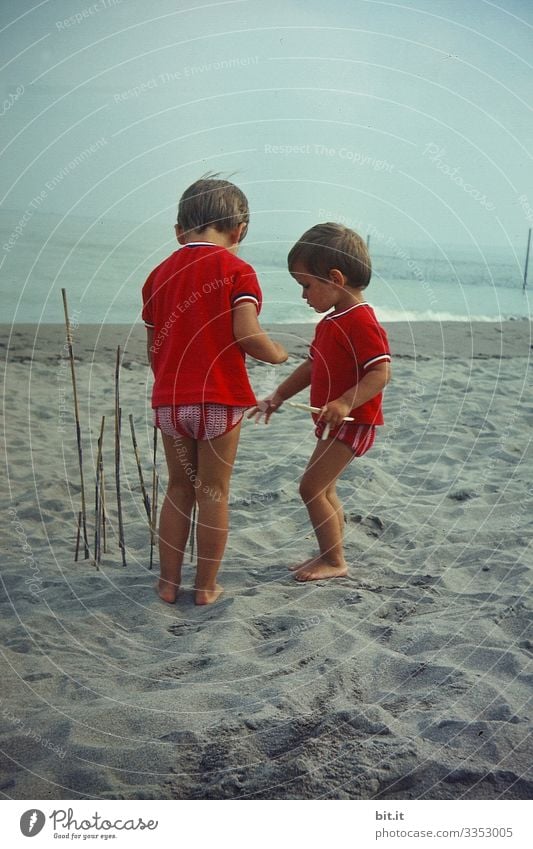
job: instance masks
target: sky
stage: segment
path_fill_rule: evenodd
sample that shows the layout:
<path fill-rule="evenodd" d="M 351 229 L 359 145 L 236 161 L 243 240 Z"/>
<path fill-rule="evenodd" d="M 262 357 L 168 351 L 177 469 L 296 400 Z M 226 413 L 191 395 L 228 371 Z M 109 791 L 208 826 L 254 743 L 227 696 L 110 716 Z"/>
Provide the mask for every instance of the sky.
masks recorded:
<path fill-rule="evenodd" d="M 402 3 L 361 0 L 225 0 L 219 3 L 202 0 L 97 0 L 91 4 L 81 0 L 3 0 L 0 5 L 1 83 L 1 204 L 16 223 L 40 214 L 162 223 L 174 222 L 178 197 L 189 184 L 208 170 L 228 175 L 244 189 L 251 203 L 251 238 L 293 242 L 307 227 L 324 220 L 339 220 L 383 243 L 389 238 L 415 243 L 522 246 L 533 223 L 533 48 L 533 4 L 527 0 L 418 0 Z"/>

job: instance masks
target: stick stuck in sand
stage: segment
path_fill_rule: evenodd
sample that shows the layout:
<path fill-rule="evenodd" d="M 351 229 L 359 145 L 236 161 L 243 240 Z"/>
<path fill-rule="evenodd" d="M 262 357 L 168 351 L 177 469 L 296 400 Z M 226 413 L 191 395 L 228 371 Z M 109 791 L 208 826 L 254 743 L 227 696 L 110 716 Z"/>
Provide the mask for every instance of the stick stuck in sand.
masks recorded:
<path fill-rule="evenodd" d="M 197 507 L 197 503 L 195 500 L 193 507 L 191 519 L 190 534 L 190 555 L 192 560 L 194 558 L 195 546 L 196 527 Z"/>
<path fill-rule="evenodd" d="M 101 516 L 102 512 L 101 503 L 102 498 L 101 493 L 101 484 L 102 450 L 105 421 L 105 416 L 102 416 L 101 426 L 98 441 L 96 464 L 95 502 L 95 517 L 94 540 L 94 565 L 98 570 L 98 566 L 101 561 Z"/>
<path fill-rule="evenodd" d="M 116 356 L 115 381 L 115 474 L 117 505 L 119 537 L 119 545 L 121 552 L 123 566 L 126 566 L 124 532 L 121 497 L 120 480 L 121 445 L 120 446 L 121 424 L 120 391 L 120 346 L 118 346 Z"/>
<path fill-rule="evenodd" d="M 134 453 L 137 466 L 141 489 L 144 507 L 146 512 L 149 524 L 151 523 L 151 510 L 149 497 L 146 491 L 142 469 L 138 449 L 134 424 L 133 415 L 129 414 L 129 419 Z"/>
<path fill-rule="evenodd" d="M 100 474 L 101 512 L 102 533 L 103 553 L 107 554 L 107 537 L 106 533 L 107 519 L 106 509 L 105 490 L 105 482 L 103 462 L 103 455 L 100 461 L 101 464 L 100 469 Z"/>
<path fill-rule="evenodd" d="M 66 289 L 62 288 L 62 295 L 65 319 L 68 350 L 71 372 L 76 430 L 81 493 L 81 508 L 84 546 L 84 556 L 87 560 L 90 556 L 87 530 L 85 490 L 84 484 L 83 463 L 80 420 L 74 359 L 73 351 L 71 326 L 68 311 Z M 75 560 L 79 559 L 76 554 Z"/>
<path fill-rule="evenodd" d="M 76 563 L 78 561 L 79 553 L 79 549 L 81 533 L 82 519 L 82 511 L 79 511 L 78 515 L 77 528 L 76 542 L 75 547 L 75 554 L 74 559 Z"/>
<path fill-rule="evenodd" d="M 153 458 L 152 481 L 152 505 L 150 529 L 150 556 L 149 569 L 153 569 L 153 554 L 155 541 L 157 514 L 157 506 L 156 502 L 157 496 L 158 478 L 156 469 L 157 447 L 157 428 L 153 427 Z"/>

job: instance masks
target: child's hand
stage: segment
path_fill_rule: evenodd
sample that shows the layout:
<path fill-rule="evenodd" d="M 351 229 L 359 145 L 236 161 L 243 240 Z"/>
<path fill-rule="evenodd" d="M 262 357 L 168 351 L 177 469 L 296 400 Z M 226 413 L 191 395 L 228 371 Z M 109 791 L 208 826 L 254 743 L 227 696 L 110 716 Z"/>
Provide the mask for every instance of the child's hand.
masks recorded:
<path fill-rule="evenodd" d="M 336 399 L 323 406 L 320 413 L 319 420 L 323 421 L 329 424 L 332 429 L 338 427 L 349 414 L 351 409 L 347 403 L 341 399 Z"/>
<path fill-rule="evenodd" d="M 257 406 L 251 409 L 247 416 L 248 419 L 255 417 L 255 422 L 257 425 L 263 416 L 265 424 L 269 422 L 271 415 L 280 407 L 284 400 L 275 392 L 266 398 L 258 402 Z"/>

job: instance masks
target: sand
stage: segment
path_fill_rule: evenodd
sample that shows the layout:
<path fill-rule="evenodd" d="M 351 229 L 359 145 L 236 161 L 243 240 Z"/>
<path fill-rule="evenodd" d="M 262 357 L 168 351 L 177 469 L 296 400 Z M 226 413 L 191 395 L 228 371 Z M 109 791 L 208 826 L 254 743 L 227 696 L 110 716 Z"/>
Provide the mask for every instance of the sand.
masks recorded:
<path fill-rule="evenodd" d="M 300 585 L 288 574 L 286 566 L 314 552 L 314 541 L 296 486 L 314 443 L 310 419 L 300 410 L 284 408 L 268 427 L 244 426 L 232 488 L 232 530 L 221 576 L 226 595 L 213 607 L 196 608 L 191 599 L 192 566 L 185 569 L 185 590 L 175 606 L 163 605 L 154 593 L 155 572 L 149 572 L 149 537 L 126 419 L 133 412 L 146 478 L 150 478 L 150 376 L 145 363 L 143 329 L 124 326 L 76 328 L 75 343 L 90 532 L 92 544 L 96 442 L 102 414 L 107 417 L 104 451 L 110 546 L 98 571 L 90 560 L 73 561 L 80 488 L 69 369 L 62 326 L 4 326 L 6 484 L 2 501 L 2 663 L 0 792 L 7 799 L 198 799 L 202 798 L 367 799 L 523 799 L 532 797 L 530 728 L 532 636 L 527 594 L 530 583 L 533 496 L 531 361 L 533 349 L 529 322 L 389 325 L 395 376 L 385 395 L 386 422 L 372 452 L 351 466 L 339 485 L 347 516 L 346 538 L 349 578 Z M 113 486 L 113 373 L 116 344 L 125 348 L 121 378 L 124 453 L 122 475 L 127 567 L 121 566 Z M 292 364 L 277 368 L 253 364 L 250 371 L 257 393 L 267 393 L 305 353 L 311 327 L 285 325 L 274 329 L 293 351 Z"/>

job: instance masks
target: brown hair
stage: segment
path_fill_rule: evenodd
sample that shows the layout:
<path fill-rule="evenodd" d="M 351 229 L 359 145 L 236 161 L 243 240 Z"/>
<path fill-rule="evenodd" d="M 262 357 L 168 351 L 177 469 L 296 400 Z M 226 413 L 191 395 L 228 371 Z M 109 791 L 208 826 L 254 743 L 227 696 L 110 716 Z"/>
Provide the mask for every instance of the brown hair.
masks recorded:
<path fill-rule="evenodd" d="M 249 208 L 247 199 L 243 192 L 232 183 L 220 178 L 218 174 L 206 174 L 186 189 L 179 202 L 177 220 L 178 225 L 182 227 L 184 231 L 196 231 L 201 232 L 210 226 L 221 232 L 232 230 L 242 223 L 249 224 Z M 241 238 L 246 234 L 246 228 Z"/>
<path fill-rule="evenodd" d="M 291 273 L 296 262 L 300 262 L 310 274 L 324 280 L 328 279 L 329 272 L 334 268 L 340 270 L 347 279 L 347 284 L 355 288 L 364 289 L 370 281 L 372 269 L 370 257 L 365 242 L 356 232 L 340 224 L 328 222 L 316 225 L 305 232 L 295 244 L 288 254 L 288 268 Z"/>

